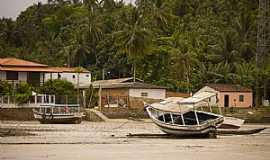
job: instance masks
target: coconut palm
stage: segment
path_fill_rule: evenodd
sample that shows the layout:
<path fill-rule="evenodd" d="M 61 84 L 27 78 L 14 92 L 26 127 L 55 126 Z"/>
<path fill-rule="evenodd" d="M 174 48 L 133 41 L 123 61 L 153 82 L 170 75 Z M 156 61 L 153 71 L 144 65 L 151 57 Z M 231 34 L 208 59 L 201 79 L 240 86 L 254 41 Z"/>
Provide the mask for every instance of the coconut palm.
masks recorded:
<path fill-rule="evenodd" d="M 151 34 L 149 30 L 146 27 L 142 26 L 142 16 L 138 11 L 136 8 L 133 8 L 130 17 L 126 17 L 127 21 L 123 24 L 123 28 L 119 31 L 117 31 L 112 35 L 115 37 L 116 41 L 116 46 L 118 46 L 120 52 L 126 54 L 133 64 L 133 75 L 134 81 L 136 78 L 136 64 L 146 53 L 151 43 Z"/>
<path fill-rule="evenodd" d="M 235 77 L 236 83 L 240 84 L 244 86 L 251 87 L 253 86 L 254 82 L 255 67 L 254 64 L 248 63 L 242 62 L 244 63 L 236 63 L 235 66 L 235 74 L 236 72 Z"/>
<path fill-rule="evenodd" d="M 236 42 L 236 34 L 234 31 L 230 30 L 227 30 L 220 34 L 219 33 L 217 44 L 211 46 L 212 48 L 212 50 L 215 54 L 215 59 L 219 62 L 231 63 L 235 61 L 238 58 L 239 52 L 237 49 Z"/>

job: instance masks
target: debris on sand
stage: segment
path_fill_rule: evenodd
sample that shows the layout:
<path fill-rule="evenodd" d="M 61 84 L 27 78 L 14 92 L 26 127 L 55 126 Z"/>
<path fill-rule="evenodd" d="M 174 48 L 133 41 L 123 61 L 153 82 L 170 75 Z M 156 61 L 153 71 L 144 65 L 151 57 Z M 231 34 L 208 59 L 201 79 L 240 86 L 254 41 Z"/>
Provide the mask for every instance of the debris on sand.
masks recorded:
<path fill-rule="evenodd" d="M 27 132 L 28 131 L 19 130 L 21 129 L 17 129 L 11 128 L 13 129 L 9 128 L 0 128 L 0 137 L 4 137 L 15 136 L 31 136 L 35 135 L 35 134 Z"/>

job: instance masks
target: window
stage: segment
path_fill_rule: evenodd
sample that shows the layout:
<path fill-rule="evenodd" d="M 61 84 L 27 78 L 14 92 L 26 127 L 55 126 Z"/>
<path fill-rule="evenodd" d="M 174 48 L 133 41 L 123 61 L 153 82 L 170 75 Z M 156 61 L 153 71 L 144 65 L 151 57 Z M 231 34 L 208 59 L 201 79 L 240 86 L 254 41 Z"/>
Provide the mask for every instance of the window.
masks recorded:
<path fill-rule="evenodd" d="M 87 77 L 89 77 L 88 73 L 86 76 Z"/>
<path fill-rule="evenodd" d="M 148 95 L 148 93 L 146 92 L 142 92 L 141 95 L 143 97 L 147 97 Z"/>
<path fill-rule="evenodd" d="M 12 72 L 7 72 L 6 75 L 6 79 L 9 80 L 18 80 L 18 72 L 14 72 L 10 71 Z"/>
<path fill-rule="evenodd" d="M 77 77 L 75 75 L 71 76 L 73 77 L 73 79 Z"/>
<path fill-rule="evenodd" d="M 244 95 L 240 95 L 239 98 L 239 102 L 244 102 Z"/>
<path fill-rule="evenodd" d="M 61 76 L 58 72 L 58 79 L 61 79 Z"/>

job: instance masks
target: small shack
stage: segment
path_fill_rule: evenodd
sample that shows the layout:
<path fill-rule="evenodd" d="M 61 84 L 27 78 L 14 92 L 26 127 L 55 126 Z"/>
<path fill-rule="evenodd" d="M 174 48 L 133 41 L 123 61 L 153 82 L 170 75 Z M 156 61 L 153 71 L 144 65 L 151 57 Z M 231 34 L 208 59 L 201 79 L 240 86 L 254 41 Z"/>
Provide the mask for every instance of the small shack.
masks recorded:
<path fill-rule="evenodd" d="M 131 76 L 127 78 L 113 79 L 105 80 L 101 80 L 92 82 L 93 87 L 97 89 L 100 89 L 101 99 L 101 106 L 107 108 L 117 107 L 128 108 L 135 108 L 141 110 L 143 110 L 143 101 L 158 101 L 165 98 L 166 96 L 166 87 L 145 83 L 142 80 L 138 79 L 134 80 Z"/>
<path fill-rule="evenodd" d="M 209 102 L 213 104 L 217 103 L 219 107 L 227 107 L 246 108 L 251 107 L 253 103 L 253 96 L 252 89 L 244 87 L 239 85 L 231 84 L 207 84 L 207 85 L 198 91 L 197 93 L 208 91 L 209 92 L 213 92 L 217 94 L 217 96 L 210 99 L 209 98 Z"/>

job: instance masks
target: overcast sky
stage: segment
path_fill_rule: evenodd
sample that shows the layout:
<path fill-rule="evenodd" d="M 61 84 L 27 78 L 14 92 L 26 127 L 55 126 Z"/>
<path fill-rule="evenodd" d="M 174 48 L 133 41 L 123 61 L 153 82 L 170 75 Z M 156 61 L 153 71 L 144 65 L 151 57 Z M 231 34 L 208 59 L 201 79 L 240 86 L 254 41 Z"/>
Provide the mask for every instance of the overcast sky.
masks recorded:
<path fill-rule="evenodd" d="M 34 3 L 42 2 L 44 3 L 48 1 L 46 0 L 0 0 L 0 17 L 3 17 L 16 19 L 16 18 L 20 13 L 20 12 L 25 10 L 26 8 Z M 135 0 L 126 0 L 124 1 L 129 2 L 133 1 Z"/>

